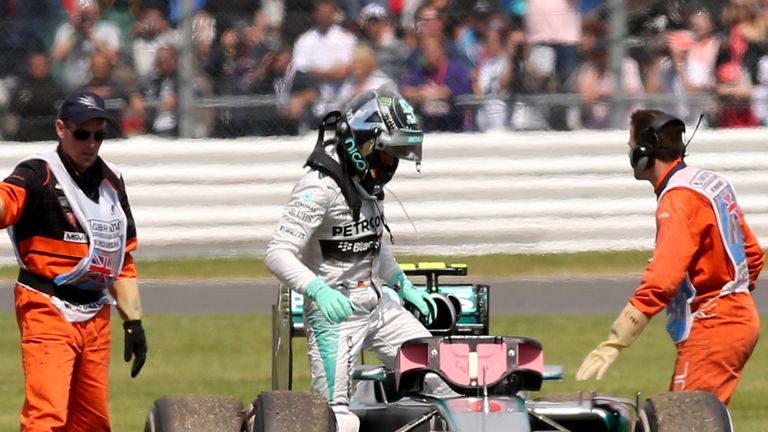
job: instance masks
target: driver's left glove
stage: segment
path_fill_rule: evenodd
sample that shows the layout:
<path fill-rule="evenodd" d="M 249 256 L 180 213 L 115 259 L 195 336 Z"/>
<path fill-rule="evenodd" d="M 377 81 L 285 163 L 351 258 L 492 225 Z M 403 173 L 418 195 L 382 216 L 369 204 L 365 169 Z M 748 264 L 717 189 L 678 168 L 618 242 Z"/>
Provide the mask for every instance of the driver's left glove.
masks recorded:
<path fill-rule="evenodd" d="M 419 290 L 414 288 L 412 283 L 407 277 L 403 271 L 399 270 L 390 280 L 388 286 L 397 292 L 400 298 L 414 305 L 425 318 L 428 325 L 432 323 L 436 317 L 437 311 L 437 307 L 435 302 L 426 290 Z"/>

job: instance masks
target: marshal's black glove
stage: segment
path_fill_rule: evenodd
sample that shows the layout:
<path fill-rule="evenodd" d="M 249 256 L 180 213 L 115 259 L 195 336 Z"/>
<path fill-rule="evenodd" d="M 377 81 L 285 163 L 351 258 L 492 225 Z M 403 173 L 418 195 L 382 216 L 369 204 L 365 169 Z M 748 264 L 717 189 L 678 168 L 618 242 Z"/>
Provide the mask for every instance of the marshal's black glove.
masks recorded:
<path fill-rule="evenodd" d="M 134 360 L 131 369 L 131 377 L 135 378 L 142 368 L 146 360 L 147 352 L 147 344 L 145 334 L 140 320 L 131 320 L 123 323 L 124 333 L 124 361 L 129 362 L 133 356 Z"/>

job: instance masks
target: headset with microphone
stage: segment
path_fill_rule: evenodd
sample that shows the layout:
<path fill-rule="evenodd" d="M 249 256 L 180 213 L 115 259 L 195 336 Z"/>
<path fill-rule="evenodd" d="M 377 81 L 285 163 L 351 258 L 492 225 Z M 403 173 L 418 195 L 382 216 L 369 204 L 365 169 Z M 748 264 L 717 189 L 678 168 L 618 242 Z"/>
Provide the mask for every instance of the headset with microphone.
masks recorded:
<path fill-rule="evenodd" d="M 685 125 L 683 121 L 677 117 L 664 113 L 654 118 L 650 125 L 638 133 L 636 146 L 630 150 L 630 163 L 637 174 L 651 167 L 654 163 L 659 142 L 659 135 L 661 130 L 668 125 L 673 124 L 680 125 L 683 129 L 683 133 L 685 133 Z M 698 123 L 696 128 L 698 130 Z"/>

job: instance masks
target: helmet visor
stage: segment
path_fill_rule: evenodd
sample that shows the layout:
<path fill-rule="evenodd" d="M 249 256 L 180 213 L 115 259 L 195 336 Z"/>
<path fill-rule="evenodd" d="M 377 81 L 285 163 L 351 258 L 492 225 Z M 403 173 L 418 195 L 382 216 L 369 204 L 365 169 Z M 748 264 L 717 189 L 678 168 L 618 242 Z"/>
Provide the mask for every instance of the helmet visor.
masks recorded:
<path fill-rule="evenodd" d="M 395 129 L 395 130 L 382 132 L 376 143 L 376 149 L 384 151 L 400 159 L 410 160 L 420 164 L 422 153 L 423 134 L 422 130 L 405 129 Z"/>

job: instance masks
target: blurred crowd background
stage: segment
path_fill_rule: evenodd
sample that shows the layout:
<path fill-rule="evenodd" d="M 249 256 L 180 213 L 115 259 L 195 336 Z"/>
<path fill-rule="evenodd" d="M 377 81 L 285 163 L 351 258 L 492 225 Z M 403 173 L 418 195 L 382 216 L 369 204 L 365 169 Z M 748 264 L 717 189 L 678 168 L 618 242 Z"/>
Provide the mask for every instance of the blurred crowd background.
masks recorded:
<path fill-rule="evenodd" d="M 87 88 L 103 96 L 117 121 L 112 134 L 123 137 L 146 134 L 168 137 L 223 137 L 297 135 L 315 128 L 320 117 L 362 91 L 383 86 L 396 87 L 417 109 L 426 131 L 555 130 L 625 128 L 627 115 L 637 107 L 656 107 L 675 114 L 690 124 L 702 117 L 704 128 L 756 127 L 768 124 L 768 0 L 142 0 L 0 0 L 0 138 L 7 141 L 55 140 L 54 121 L 62 95 L 77 88 Z"/>

